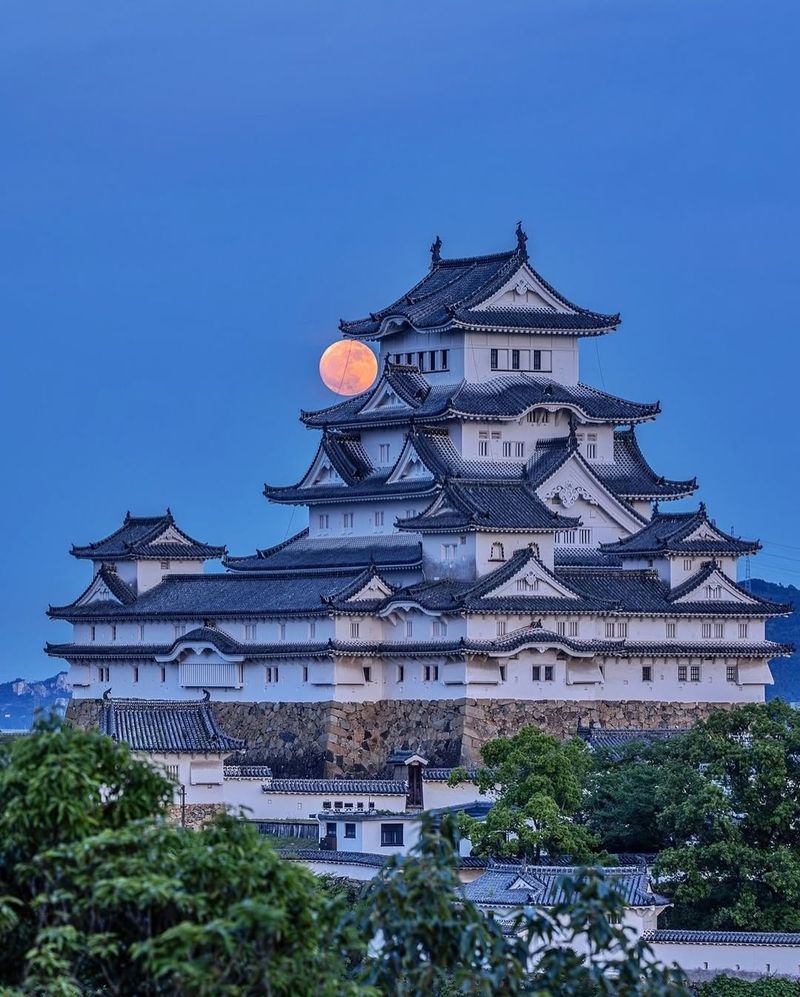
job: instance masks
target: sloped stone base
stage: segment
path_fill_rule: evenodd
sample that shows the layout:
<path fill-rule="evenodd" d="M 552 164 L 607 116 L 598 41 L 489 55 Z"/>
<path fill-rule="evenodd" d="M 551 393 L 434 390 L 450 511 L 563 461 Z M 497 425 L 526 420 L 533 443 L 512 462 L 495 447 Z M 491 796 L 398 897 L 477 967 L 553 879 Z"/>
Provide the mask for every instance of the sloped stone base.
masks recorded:
<path fill-rule="evenodd" d="M 381 774 L 392 751 L 402 748 L 418 749 L 436 767 L 477 764 L 481 745 L 494 737 L 511 735 L 531 723 L 562 738 L 575 735 L 579 724 L 613 728 L 688 728 L 716 710 L 730 708 L 728 704 L 627 701 L 522 701 L 507 699 L 462 699 L 458 700 L 404 700 L 369 703 L 281 703 L 221 702 L 211 704 L 222 729 L 232 736 L 245 739 L 249 744 L 246 760 L 251 763 L 270 764 L 276 776 L 316 777 L 340 775 L 359 776 Z M 67 717 L 82 728 L 97 725 L 101 700 L 72 700 L 67 711 Z"/>

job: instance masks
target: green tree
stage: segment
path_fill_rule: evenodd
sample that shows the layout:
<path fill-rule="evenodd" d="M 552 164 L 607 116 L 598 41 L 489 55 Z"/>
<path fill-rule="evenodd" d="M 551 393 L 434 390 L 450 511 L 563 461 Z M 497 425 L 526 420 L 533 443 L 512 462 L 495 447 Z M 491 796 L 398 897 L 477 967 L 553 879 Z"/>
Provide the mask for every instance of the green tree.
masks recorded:
<path fill-rule="evenodd" d="M 588 871 L 565 889 L 571 900 L 552 912 L 523 911 L 512 925 L 501 925 L 463 899 L 456 873 L 452 837 L 425 830 L 415 854 L 393 861 L 361 898 L 338 883 L 321 882 L 303 867 L 280 856 L 247 822 L 221 816 L 197 832 L 166 824 L 162 813 L 173 788 L 147 765 L 104 736 L 52 723 L 3 751 L 0 763 L 0 989 L 1 997 L 167 997 L 326 997 L 423 997 L 447 993 L 569 995 L 685 995 L 680 979 L 662 968 L 617 925 L 623 903 L 596 874 Z M 616 974 L 606 981 L 603 968 L 613 961 Z M 588 960 L 573 949 L 588 944 Z"/>
<path fill-rule="evenodd" d="M 719 712 L 669 744 L 657 792 L 660 828 L 668 847 L 660 854 L 656 868 L 663 888 L 675 899 L 671 920 L 685 928 L 694 926 L 759 930 L 800 931 L 800 714 L 777 699 L 766 703 Z"/>
<path fill-rule="evenodd" d="M 474 854 L 480 855 L 520 856 L 537 862 L 545 852 L 551 857 L 567 857 L 578 863 L 598 854 L 598 842 L 594 834 L 576 820 L 583 802 L 585 786 L 592 766 L 591 754 L 585 743 L 577 738 L 563 742 L 533 726 L 527 726 L 513 736 L 494 739 L 482 746 L 481 755 L 484 765 L 478 769 L 475 780 L 481 793 L 496 793 L 497 800 L 484 821 L 461 815 L 459 821 L 460 831 L 471 839 Z M 456 770 L 451 776 L 451 783 L 465 778 L 464 770 Z"/>
<path fill-rule="evenodd" d="M 660 803 L 658 794 L 662 776 L 665 752 L 663 743 L 648 745 L 640 742 L 626 745 L 619 752 L 599 751 L 595 754 L 594 767 L 588 782 L 588 794 L 584 804 L 588 828 L 596 834 L 602 847 L 611 852 L 658 852 L 666 842 L 659 824 Z"/>

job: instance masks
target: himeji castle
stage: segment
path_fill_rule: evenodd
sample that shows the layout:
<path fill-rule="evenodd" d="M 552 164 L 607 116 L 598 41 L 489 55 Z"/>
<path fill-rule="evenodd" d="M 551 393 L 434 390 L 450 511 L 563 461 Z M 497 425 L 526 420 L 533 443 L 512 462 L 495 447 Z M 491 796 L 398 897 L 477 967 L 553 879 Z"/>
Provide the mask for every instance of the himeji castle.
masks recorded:
<path fill-rule="evenodd" d="M 370 390 L 322 410 L 301 412 L 301 420 L 320 437 L 307 471 L 295 485 L 266 485 L 267 500 L 306 508 L 307 526 L 287 541 L 243 557 L 195 540 L 168 514 L 152 517 L 126 516 L 121 526 L 102 540 L 72 549 L 73 556 L 92 562 L 92 581 L 72 603 L 49 608 L 49 616 L 73 624 L 72 642 L 47 645 L 48 653 L 68 661 L 75 717 L 89 723 L 104 695 L 141 700 L 195 700 L 207 695 L 228 732 L 287 759 L 300 752 L 308 769 L 376 771 L 394 748 L 420 748 L 437 765 L 474 759 L 481 741 L 532 722 L 566 734 L 591 725 L 619 728 L 681 727 L 723 705 L 762 701 L 771 677 L 768 662 L 788 649 L 765 638 L 765 621 L 788 608 L 764 601 L 737 583 L 737 559 L 754 554 L 760 545 L 722 531 L 702 502 L 680 512 L 667 511 L 673 500 L 691 500 L 696 479 L 669 480 L 651 467 L 640 448 L 636 428 L 659 415 L 659 404 L 618 398 L 579 380 L 579 341 L 615 331 L 621 318 L 574 305 L 534 270 L 521 227 L 513 250 L 449 260 L 435 241 L 427 274 L 395 303 L 339 326 L 344 337 L 377 344 L 380 374 Z M 218 559 L 225 570 L 205 571 L 204 562 Z"/>

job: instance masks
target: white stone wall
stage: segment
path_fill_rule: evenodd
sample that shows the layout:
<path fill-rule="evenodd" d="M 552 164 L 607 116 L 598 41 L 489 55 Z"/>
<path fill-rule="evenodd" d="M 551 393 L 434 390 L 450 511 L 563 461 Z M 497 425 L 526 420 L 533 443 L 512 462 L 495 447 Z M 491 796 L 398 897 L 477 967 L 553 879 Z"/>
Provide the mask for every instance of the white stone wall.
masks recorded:
<path fill-rule="evenodd" d="M 706 972 L 710 974 L 732 973 L 751 974 L 755 976 L 784 976 L 796 979 L 800 978 L 800 945 L 784 945 L 745 943 L 727 944 L 693 943 L 681 944 L 654 942 L 652 948 L 659 961 L 667 965 L 676 964 L 685 971 L 693 975 Z"/>

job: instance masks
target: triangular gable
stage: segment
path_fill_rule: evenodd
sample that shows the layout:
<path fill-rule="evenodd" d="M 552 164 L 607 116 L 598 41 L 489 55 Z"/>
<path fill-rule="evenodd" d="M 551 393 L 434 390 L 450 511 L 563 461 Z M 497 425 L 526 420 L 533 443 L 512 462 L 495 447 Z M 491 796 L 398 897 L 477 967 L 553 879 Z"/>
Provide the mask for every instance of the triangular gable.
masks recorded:
<path fill-rule="evenodd" d="M 117 597 L 106 582 L 103 572 L 98 572 L 89 586 L 73 605 L 78 606 L 86 606 L 94 603 L 111 602 L 119 605 L 123 605 L 122 600 Z"/>
<path fill-rule="evenodd" d="M 361 414 L 392 409 L 395 410 L 399 409 L 413 412 L 413 407 L 404 400 L 384 377 L 358 412 Z"/>
<path fill-rule="evenodd" d="M 378 574 L 373 574 L 364 585 L 355 592 L 348 596 L 346 600 L 347 603 L 367 601 L 373 601 L 383 599 L 390 595 L 393 590 Z"/>
<path fill-rule="evenodd" d="M 317 453 L 308 470 L 298 486 L 300 488 L 311 488 L 318 486 L 345 485 L 346 483 L 332 463 L 320 443 Z"/>
<path fill-rule="evenodd" d="M 433 478 L 433 472 L 427 465 L 411 440 L 407 440 L 395 465 L 387 479 L 387 484 L 391 484 L 406 480 Z"/>
<path fill-rule="evenodd" d="M 703 570 L 696 575 L 693 583 L 691 578 L 681 585 L 682 592 L 673 602 L 678 603 L 691 603 L 695 604 L 705 602 L 741 603 L 747 605 L 757 605 L 759 600 L 751 596 L 723 573 L 721 569 L 715 566 L 711 571 Z"/>
<path fill-rule="evenodd" d="M 536 882 L 531 876 L 529 880 L 519 875 L 508 888 L 511 891 L 519 891 L 524 890 L 536 894 L 540 893 L 543 888 L 543 884 Z"/>
<path fill-rule="evenodd" d="M 544 565 L 536 558 L 532 557 L 521 568 L 495 589 L 485 594 L 486 596 L 497 597 L 514 596 L 512 597 L 529 596 L 537 599 L 546 598 L 572 598 L 579 599 L 578 595 L 550 573 Z"/>
<path fill-rule="evenodd" d="M 525 594 L 525 590 L 517 588 L 517 580 L 529 580 L 528 576 L 532 573 L 539 578 L 539 589 L 544 594 L 543 584 L 552 587 L 554 597 L 580 599 L 582 597 L 554 576 L 539 559 L 534 544 L 520 550 L 515 551 L 510 560 L 492 572 L 482 577 L 464 593 L 464 597 L 489 598 L 498 595 L 517 595 Z M 526 593 L 537 598 L 540 594 L 531 587 Z"/>
<path fill-rule="evenodd" d="M 597 477 L 576 450 L 548 477 L 537 486 L 535 493 L 555 510 L 573 516 L 577 514 L 572 508 L 581 502 L 599 507 L 621 528 L 630 534 L 638 532 L 646 521 L 618 499 Z"/>
<path fill-rule="evenodd" d="M 681 538 L 681 543 L 701 541 L 727 542 L 729 538 L 724 535 L 713 527 L 707 519 L 694 530 L 686 536 Z"/>
<path fill-rule="evenodd" d="M 170 544 L 179 544 L 191 546 L 193 542 L 172 524 L 156 536 L 147 541 L 147 546 L 153 545 Z"/>
<path fill-rule="evenodd" d="M 523 263 L 501 288 L 481 303 L 470 305 L 474 311 L 489 310 L 493 308 L 526 308 L 539 311 L 545 309 L 566 314 L 571 310 L 555 295 L 527 265 Z"/>

